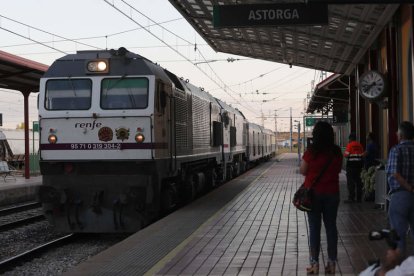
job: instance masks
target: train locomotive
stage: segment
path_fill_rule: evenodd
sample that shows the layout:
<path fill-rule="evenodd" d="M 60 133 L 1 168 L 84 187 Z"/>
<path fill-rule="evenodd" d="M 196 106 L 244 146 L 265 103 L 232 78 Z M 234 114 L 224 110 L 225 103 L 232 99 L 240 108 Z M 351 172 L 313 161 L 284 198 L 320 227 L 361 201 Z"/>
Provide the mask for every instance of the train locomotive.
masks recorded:
<path fill-rule="evenodd" d="M 39 190 L 39 198 L 43 205 L 45 215 L 57 231 L 98 233 L 121 232 L 135 232 L 181 204 L 191 201 L 204 192 L 246 171 L 253 162 L 269 158 L 275 154 L 276 141 L 272 132 L 249 122 L 241 112 L 206 92 L 147 59 L 122 48 L 116 50 L 82 51 L 64 56 L 53 63 L 40 81 L 39 102 L 40 150 L 40 164 L 43 182 Z"/>

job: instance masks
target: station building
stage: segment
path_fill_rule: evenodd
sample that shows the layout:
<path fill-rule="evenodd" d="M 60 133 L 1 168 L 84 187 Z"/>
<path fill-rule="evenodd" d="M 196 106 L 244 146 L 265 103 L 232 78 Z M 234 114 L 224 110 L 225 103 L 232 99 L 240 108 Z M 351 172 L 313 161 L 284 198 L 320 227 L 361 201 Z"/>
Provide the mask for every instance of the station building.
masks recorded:
<path fill-rule="evenodd" d="M 338 143 L 345 147 L 349 132 L 355 132 L 362 144 L 366 145 L 366 134 L 372 132 L 381 148 L 381 158 L 386 159 L 390 147 L 397 143 L 396 131 L 400 122 L 406 120 L 413 122 L 414 118 L 413 73 L 414 69 L 413 54 L 413 1 L 404 0 L 400 1 L 311 0 L 303 1 L 275 1 L 231 0 L 213 1 L 169 0 L 211 47 L 217 51 L 309 68 L 334 73 L 315 86 L 309 95 L 306 111 L 307 115 L 331 118 L 336 130 Z"/>

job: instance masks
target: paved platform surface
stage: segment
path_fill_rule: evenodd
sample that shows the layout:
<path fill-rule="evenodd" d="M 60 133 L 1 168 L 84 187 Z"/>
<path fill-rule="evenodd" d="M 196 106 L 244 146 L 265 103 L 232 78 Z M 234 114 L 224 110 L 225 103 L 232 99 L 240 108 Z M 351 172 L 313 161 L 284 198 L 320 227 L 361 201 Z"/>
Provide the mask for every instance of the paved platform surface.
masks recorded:
<path fill-rule="evenodd" d="M 21 175 L 17 175 L 15 176 L 7 176 L 7 178 L 0 177 L 0 206 L 10 204 L 17 203 L 34 200 L 36 199 L 37 191 L 42 182 L 42 176 L 32 176 L 28 179 Z"/>
<path fill-rule="evenodd" d="M 202 198 L 131 236 L 122 242 L 83 263 L 65 275 L 257 275 L 304 275 L 309 256 L 307 222 L 306 213 L 296 210 L 291 203 L 291 199 L 298 186 L 304 181 L 298 170 L 297 154 L 284 154 L 278 160 L 274 159 L 225 184 Z M 367 267 L 369 261 L 379 258 L 386 249 L 385 241 L 368 241 L 368 231 L 387 227 L 386 213 L 379 209 L 374 209 L 374 203 L 370 202 L 347 204 L 341 202 L 337 221 L 339 233 L 337 275 L 356 275 Z M 320 260 L 322 268 L 326 260 L 326 240 L 323 228 L 322 249 Z M 341 197 L 346 199 L 345 175 L 341 173 Z"/>

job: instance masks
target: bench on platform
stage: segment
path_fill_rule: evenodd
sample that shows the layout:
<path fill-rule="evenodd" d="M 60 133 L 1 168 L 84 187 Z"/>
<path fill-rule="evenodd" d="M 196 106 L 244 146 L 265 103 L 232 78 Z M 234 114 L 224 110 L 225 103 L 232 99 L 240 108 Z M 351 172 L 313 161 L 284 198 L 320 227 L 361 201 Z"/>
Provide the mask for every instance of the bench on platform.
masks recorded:
<path fill-rule="evenodd" d="M 9 168 L 11 164 L 14 168 L 18 169 L 21 169 L 24 165 L 25 155 L 23 154 L 14 154 L 14 155 L 6 160 L 8 162 L 9 166 Z"/>
<path fill-rule="evenodd" d="M 14 173 L 16 171 L 13 167 L 9 166 L 9 164 L 5 161 L 0 161 L 0 174 L 3 178 L 5 182 L 6 180 L 6 178 L 9 177 L 14 178 L 12 179 L 16 180 L 16 176 L 15 178 Z"/>

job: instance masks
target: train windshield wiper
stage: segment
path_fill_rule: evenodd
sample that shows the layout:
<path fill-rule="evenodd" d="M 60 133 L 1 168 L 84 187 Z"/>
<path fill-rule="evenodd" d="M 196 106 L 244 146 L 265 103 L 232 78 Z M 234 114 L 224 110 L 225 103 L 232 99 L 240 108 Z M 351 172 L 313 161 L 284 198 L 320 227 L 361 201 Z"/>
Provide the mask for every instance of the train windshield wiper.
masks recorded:
<path fill-rule="evenodd" d="M 120 78 L 118 79 L 114 82 L 113 83 L 110 87 L 107 88 L 105 92 L 105 96 L 107 96 L 111 90 L 117 86 L 121 81 L 125 79 L 128 75 L 124 74 L 126 75 L 124 75 Z M 108 82 L 108 85 L 112 83 L 110 82 Z"/>
<path fill-rule="evenodd" d="M 70 76 L 68 79 L 71 87 L 72 89 L 72 91 L 74 95 L 74 97 L 77 97 L 76 90 L 74 85 L 73 80 Z"/>

